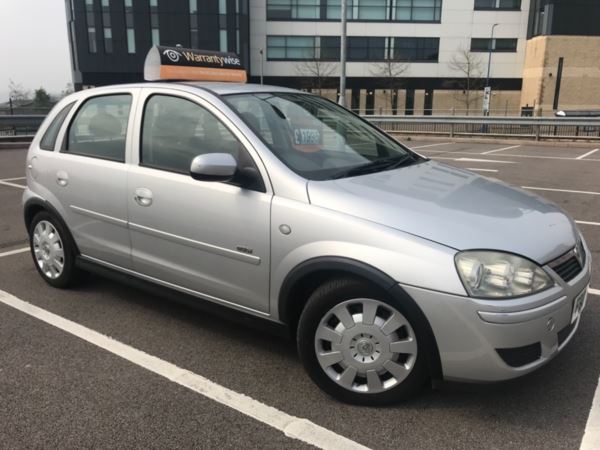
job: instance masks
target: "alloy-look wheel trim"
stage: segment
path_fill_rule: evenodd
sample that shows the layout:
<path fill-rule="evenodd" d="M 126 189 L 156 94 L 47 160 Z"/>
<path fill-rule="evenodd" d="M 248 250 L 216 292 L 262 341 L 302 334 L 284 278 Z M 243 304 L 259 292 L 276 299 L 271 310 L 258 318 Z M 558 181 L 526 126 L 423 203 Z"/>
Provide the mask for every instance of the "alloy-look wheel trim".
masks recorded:
<path fill-rule="evenodd" d="M 413 329 L 404 315 L 388 304 L 375 299 L 359 298 L 343 302 L 333 307 L 324 315 L 315 332 L 315 350 L 317 359 L 324 372 L 338 385 L 348 390 L 361 393 L 379 393 L 391 389 L 401 383 L 412 372 L 417 356 L 417 340 Z"/>
<path fill-rule="evenodd" d="M 62 273 L 64 268 L 65 260 L 64 248 L 63 243 L 58 232 L 52 223 L 42 219 L 35 227 L 33 233 L 33 251 L 36 262 L 42 273 L 49 279 L 57 279 Z"/>

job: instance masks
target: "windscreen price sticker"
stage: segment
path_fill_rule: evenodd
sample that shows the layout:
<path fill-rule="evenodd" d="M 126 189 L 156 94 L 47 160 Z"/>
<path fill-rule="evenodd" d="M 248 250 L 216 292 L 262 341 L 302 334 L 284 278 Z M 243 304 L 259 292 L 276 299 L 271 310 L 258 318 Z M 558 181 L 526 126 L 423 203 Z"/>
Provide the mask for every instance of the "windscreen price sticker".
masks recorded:
<path fill-rule="evenodd" d="M 321 144 L 321 133 L 319 129 L 313 128 L 295 128 L 293 131 L 293 135 L 294 145 L 299 146 L 316 146 Z"/>

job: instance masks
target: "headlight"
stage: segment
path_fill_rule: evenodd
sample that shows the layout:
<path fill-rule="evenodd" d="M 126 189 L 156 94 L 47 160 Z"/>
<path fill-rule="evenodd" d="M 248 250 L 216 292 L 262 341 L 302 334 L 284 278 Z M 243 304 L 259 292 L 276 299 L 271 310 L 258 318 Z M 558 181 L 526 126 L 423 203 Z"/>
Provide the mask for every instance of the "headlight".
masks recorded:
<path fill-rule="evenodd" d="M 554 283 L 547 273 L 536 264 L 524 258 L 507 253 L 490 251 L 465 251 L 457 254 L 455 258 L 456 267 L 460 277 L 469 295 L 473 297 L 488 298 L 506 298 L 526 295 L 541 291 L 551 287 Z"/>

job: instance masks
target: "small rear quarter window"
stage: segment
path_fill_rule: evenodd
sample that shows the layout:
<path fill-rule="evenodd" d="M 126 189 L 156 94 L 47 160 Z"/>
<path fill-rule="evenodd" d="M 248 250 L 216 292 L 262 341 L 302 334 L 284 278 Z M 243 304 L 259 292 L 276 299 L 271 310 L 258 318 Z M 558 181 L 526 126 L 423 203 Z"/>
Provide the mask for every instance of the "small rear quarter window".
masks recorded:
<path fill-rule="evenodd" d="M 56 140 L 60 129 L 65 120 L 66 117 L 73 106 L 75 102 L 72 102 L 64 107 L 54 118 L 41 139 L 39 147 L 44 150 L 53 151 L 55 146 Z"/>

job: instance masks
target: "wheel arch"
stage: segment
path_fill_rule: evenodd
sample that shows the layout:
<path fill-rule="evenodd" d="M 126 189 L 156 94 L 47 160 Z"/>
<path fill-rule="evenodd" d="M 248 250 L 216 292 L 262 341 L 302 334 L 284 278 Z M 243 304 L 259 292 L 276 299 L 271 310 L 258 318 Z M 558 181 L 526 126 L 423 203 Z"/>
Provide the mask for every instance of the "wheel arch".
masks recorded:
<path fill-rule="evenodd" d="M 68 234 L 67 238 L 75 248 L 76 254 L 80 253 L 76 242 L 72 235 L 70 230 L 65 221 L 57 209 L 52 206 L 49 202 L 37 197 L 32 197 L 26 201 L 23 208 L 24 220 L 27 231 L 29 233 L 31 223 L 36 214 L 42 211 L 46 211 L 54 216 L 61 224 Z"/>
<path fill-rule="evenodd" d="M 331 279 L 343 277 L 358 278 L 380 289 L 400 303 L 416 318 L 426 340 L 426 345 L 429 350 L 427 357 L 430 374 L 433 380 L 437 381 L 443 379 L 440 356 L 436 340 L 428 320 L 419 306 L 405 290 L 390 276 L 378 269 L 361 261 L 344 257 L 327 256 L 313 258 L 303 262 L 294 267 L 286 277 L 279 292 L 278 301 L 279 319 L 290 328 L 291 332 L 295 333 L 298 320 L 305 304 L 313 291 L 321 284 Z"/>

